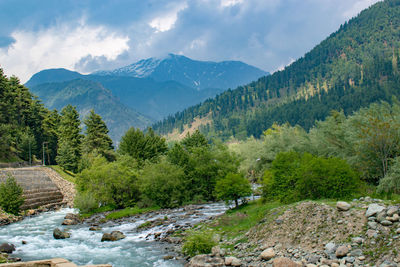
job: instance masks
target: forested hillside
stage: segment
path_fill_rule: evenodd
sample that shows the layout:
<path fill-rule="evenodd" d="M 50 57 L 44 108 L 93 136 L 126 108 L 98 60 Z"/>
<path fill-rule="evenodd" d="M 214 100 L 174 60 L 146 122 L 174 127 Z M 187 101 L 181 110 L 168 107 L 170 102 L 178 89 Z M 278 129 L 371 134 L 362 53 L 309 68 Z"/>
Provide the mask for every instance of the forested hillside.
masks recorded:
<path fill-rule="evenodd" d="M 201 126 L 201 130 L 211 136 L 227 138 L 233 135 L 241 139 L 252 135 L 258 137 L 275 122 L 281 123 L 288 122 L 293 125 L 298 124 L 308 130 L 316 120 L 324 119 L 332 109 L 342 110 L 347 114 L 378 100 L 385 100 L 390 101 L 393 95 L 400 96 L 399 58 L 400 50 L 400 0 L 388 0 L 376 4 L 365 10 L 357 17 L 342 25 L 338 31 L 334 33 L 304 56 L 283 70 L 262 78 L 257 81 L 233 90 L 229 90 L 212 99 L 207 100 L 203 103 L 189 108 L 154 125 L 154 129 L 160 133 L 165 134 L 169 133 L 176 129 L 182 131 L 185 125 L 189 125 L 197 118 L 207 117 L 212 123 Z"/>

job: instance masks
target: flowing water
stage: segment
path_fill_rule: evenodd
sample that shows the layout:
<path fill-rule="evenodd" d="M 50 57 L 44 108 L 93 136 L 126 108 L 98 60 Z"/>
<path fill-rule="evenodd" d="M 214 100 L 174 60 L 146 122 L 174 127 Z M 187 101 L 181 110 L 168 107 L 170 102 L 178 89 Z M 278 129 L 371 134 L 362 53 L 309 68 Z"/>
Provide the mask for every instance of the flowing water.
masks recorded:
<path fill-rule="evenodd" d="M 199 213 L 185 217 L 185 209 L 176 209 L 165 214 L 161 213 L 141 216 L 135 220 L 131 219 L 124 223 L 114 223 L 110 222 L 102 225 L 102 231 L 89 231 L 89 226 L 85 224 L 61 227 L 61 223 L 67 213 L 77 212 L 72 209 L 64 209 L 57 211 L 44 213 L 10 225 L 0 227 L 0 243 L 8 242 L 16 245 L 17 249 L 11 256 L 22 258 L 23 261 L 46 259 L 59 257 L 67 259 L 79 265 L 111 263 L 114 267 L 149 266 L 162 266 L 167 267 L 184 266 L 181 262 L 174 260 L 163 260 L 163 256 L 168 254 L 165 250 L 165 245 L 150 238 L 151 234 L 158 232 L 163 232 L 178 225 L 192 225 L 213 216 L 223 213 L 227 208 L 224 204 L 219 203 L 204 205 L 198 205 Z M 165 217 L 166 216 L 176 219 L 175 225 L 164 225 L 144 231 L 137 231 L 136 227 L 147 221 Z M 103 233 L 109 233 L 115 230 L 123 232 L 127 238 L 114 242 L 101 242 Z M 61 240 L 53 239 L 53 229 L 58 228 L 68 230 L 72 238 Z M 22 245 L 23 239 L 28 244 Z"/>

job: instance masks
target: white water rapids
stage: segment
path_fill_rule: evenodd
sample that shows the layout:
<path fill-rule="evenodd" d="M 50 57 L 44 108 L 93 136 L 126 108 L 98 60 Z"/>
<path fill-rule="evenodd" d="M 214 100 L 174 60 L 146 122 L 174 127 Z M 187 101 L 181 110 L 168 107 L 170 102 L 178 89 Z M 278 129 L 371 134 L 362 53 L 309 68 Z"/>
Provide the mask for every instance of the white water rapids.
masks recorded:
<path fill-rule="evenodd" d="M 194 224 L 216 215 L 223 213 L 227 208 L 222 202 L 204 205 L 199 205 L 198 213 L 188 216 L 182 208 L 163 213 L 141 216 L 136 219 L 130 219 L 122 223 L 115 223 L 111 222 L 101 225 L 102 231 L 89 231 L 89 224 L 84 224 L 69 226 L 61 226 L 65 214 L 77 211 L 72 209 L 64 209 L 54 212 L 47 212 L 10 225 L 0 227 L 0 243 L 8 242 L 14 244 L 17 249 L 11 256 L 20 258 L 24 261 L 46 259 L 59 257 L 67 259 L 78 265 L 97 264 L 111 264 L 115 267 L 148 266 L 162 266 L 167 267 L 184 266 L 181 262 L 174 260 L 162 260 L 168 254 L 164 249 L 166 245 L 152 239 L 146 240 L 147 235 L 162 232 L 178 225 Z M 148 221 L 166 217 L 173 218 L 177 221 L 172 225 L 163 225 L 143 231 L 137 231 L 136 227 Z M 101 242 L 103 233 L 109 233 L 115 230 L 123 232 L 127 238 L 114 242 Z M 67 229 L 71 235 L 70 239 L 57 240 L 52 237 L 54 228 Z M 27 241 L 24 246 L 21 241 Z"/>

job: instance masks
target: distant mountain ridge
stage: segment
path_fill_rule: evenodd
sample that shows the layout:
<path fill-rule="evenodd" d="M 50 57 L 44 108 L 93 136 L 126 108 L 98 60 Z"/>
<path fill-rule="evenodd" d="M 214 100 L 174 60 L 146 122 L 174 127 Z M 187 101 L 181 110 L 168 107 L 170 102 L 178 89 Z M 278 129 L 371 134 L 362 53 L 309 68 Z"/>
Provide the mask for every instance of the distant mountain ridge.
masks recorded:
<path fill-rule="evenodd" d="M 127 76 L 141 78 L 151 78 L 158 82 L 167 81 L 175 81 L 190 87 L 200 90 L 207 88 L 220 88 L 225 89 L 232 88 L 250 81 L 256 80 L 262 76 L 268 75 L 268 73 L 262 70 L 239 61 L 224 61 L 220 62 L 202 61 L 193 60 L 181 55 L 170 54 L 164 58 L 153 58 L 145 59 L 124 67 L 109 71 L 99 71 L 92 74 L 96 75 L 119 76 Z"/>
<path fill-rule="evenodd" d="M 113 140 L 117 141 L 126 129 L 126 125 L 143 128 L 158 120 L 162 119 L 187 107 L 201 102 L 231 87 L 254 80 L 267 73 L 264 71 L 240 62 L 233 61 L 219 62 L 221 63 L 197 61 L 185 57 L 171 54 L 163 59 L 145 59 L 125 67 L 111 71 L 104 71 L 86 75 L 64 69 L 50 69 L 41 71 L 33 75 L 25 85 L 35 94 L 42 98 L 45 105 L 49 108 L 61 109 L 63 105 L 70 104 L 78 106 L 78 110 L 82 116 L 92 107 L 96 107 L 95 111 L 101 115 L 112 132 Z M 100 105 L 94 100 L 102 99 L 102 93 L 107 104 Z M 92 99 L 88 98 L 89 93 L 96 96 Z M 127 116 L 135 116 L 128 120 Z M 115 111 L 121 112 L 120 117 Z"/>

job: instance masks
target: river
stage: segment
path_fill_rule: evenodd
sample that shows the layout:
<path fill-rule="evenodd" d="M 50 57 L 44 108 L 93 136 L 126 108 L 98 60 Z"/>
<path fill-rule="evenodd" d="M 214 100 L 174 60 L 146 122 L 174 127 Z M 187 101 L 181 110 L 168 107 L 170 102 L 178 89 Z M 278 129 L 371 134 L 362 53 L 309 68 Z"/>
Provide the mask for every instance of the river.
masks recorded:
<path fill-rule="evenodd" d="M 170 267 L 183 266 L 182 262 L 175 260 L 163 260 L 164 256 L 168 255 L 165 244 L 148 237 L 152 233 L 165 231 L 178 225 L 192 225 L 216 215 L 222 214 L 227 208 L 223 203 L 212 203 L 214 204 L 200 205 L 196 206 L 198 213 L 184 216 L 186 211 L 182 208 L 173 210 L 166 213 L 151 213 L 135 219 L 130 219 L 122 223 L 109 222 L 104 224 L 101 231 L 89 231 L 89 224 L 83 224 L 63 227 L 61 224 L 66 214 L 76 212 L 72 209 L 62 209 L 58 211 L 48 212 L 5 226 L 0 227 L 0 243 L 8 242 L 14 244 L 17 248 L 11 257 L 19 257 L 24 261 L 45 259 L 62 257 L 79 265 L 96 264 L 111 264 L 115 267 L 142 266 L 157 266 Z M 165 217 L 166 216 L 173 218 L 177 221 L 170 225 L 164 225 L 144 231 L 137 231 L 136 227 L 147 221 Z M 114 242 L 101 242 L 103 233 L 109 233 L 115 230 L 123 232 L 127 238 Z M 71 238 L 62 240 L 53 239 L 53 230 L 57 227 L 61 229 L 68 229 L 71 234 Z M 21 241 L 27 241 L 24 246 Z"/>

